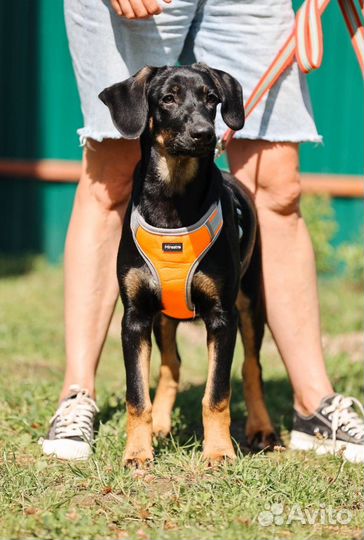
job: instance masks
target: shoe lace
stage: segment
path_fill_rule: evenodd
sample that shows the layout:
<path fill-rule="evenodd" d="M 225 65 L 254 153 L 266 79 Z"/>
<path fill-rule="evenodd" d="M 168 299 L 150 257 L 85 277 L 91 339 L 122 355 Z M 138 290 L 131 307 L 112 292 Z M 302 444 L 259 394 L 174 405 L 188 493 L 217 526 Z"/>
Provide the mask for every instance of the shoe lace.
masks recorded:
<path fill-rule="evenodd" d="M 362 417 L 364 417 L 364 410 L 363 406 L 358 399 L 350 396 L 345 397 L 339 394 L 334 397 L 331 403 L 323 409 L 322 413 L 331 415 L 331 425 L 334 450 L 335 452 L 337 431 L 340 427 L 345 432 L 347 432 L 356 439 L 359 440 L 364 436 L 364 423 L 363 418 L 361 418 L 353 408 L 354 404 L 357 407 Z"/>
<path fill-rule="evenodd" d="M 77 384 L 70 387 L 70 396 L 63 401 L 60 405 L 52 419 L 50 420 L 50 424 L 54 423 L 54 435 L 56 439 L 78 436 L 91 443 L 93 436 L 93 422 L 95 414 L 99 411 L 95 402 L 88 394 L 86 390 L 81 389 Z"/>

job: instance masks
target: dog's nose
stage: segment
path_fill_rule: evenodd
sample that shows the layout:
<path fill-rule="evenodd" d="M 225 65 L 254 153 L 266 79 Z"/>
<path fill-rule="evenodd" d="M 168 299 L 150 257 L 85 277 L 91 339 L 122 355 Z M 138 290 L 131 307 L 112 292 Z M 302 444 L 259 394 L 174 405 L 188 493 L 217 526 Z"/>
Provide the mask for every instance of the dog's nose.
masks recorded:
<path fill-rule="evenodd" d="M 211 142 L 214 136 L 214 130 L 212 126 L 208 125 L 196 125 L 191 128 L 190 133 L 191 137 L 197 141 L 206 143 Z"/>

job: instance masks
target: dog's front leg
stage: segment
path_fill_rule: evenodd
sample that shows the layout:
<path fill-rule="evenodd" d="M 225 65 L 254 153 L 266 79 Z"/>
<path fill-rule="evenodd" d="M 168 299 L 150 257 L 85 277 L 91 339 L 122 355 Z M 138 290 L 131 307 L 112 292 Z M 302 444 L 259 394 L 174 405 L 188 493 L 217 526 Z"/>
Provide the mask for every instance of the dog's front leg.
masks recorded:
<path fill-rule="evenodd" d="M 149 380 L 151 344 L 152 317 L 144 314 L 132 307 L 126 307 L 123 318 L 122 327 L 122 338 L 127 388 L 126 394 L 127 410 L 127 443 L 123 462 L 128 465 L 143 466 L 146 462 L 153 460 L 152 437 L 152 406 L 149 393 Z"/>
<path fill-rule="evenodd" d="M 176 339 L 177 326 L 179 321 L 168 318 L 161 314 L 155 318 L 154 327 L 154 331 L 157 343 L 161 353 L 161 363 L 160 376 L 153 404 L 153 433 L 159 436 L 166 436 L 171 432 L 172 418 L 172 412 L 178 389 L 180 370 L 180 359 L 177 348 Z"/>
<path fill-rule="evenodd" d="M 204 445 L 203 455 L 209 464 L 214 464 L 226 458 L 235 459 L 235 454 L 230 435 L 230 375 L 237 330 L 237 315 L 235 310 L 228 312 L 211 313 L 205 321 L 207 330 L 208 356 L 209 361 L 207 383 L 202 403 L 203 407 Z"/>

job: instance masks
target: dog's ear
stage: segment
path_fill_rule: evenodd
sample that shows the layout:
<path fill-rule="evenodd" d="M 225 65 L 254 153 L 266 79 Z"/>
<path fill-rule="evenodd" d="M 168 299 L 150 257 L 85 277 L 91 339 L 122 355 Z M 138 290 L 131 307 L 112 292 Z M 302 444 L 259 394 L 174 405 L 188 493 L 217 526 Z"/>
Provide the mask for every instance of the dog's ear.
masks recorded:
<path fill-rule="evenodd" d="M 224 121 L 228 127 L 236 131 L 242 129 L 245 122 L 245 118 L 243 96 L 243 91 L 239 82 L 229 74 L 223 71 L 199 63 L 192 66 L 196 69 L 199 69 L 208 73 L 211 77 L 217 88 L 221 102 L 221 113 Z"/>
<path fill-rule="evenodd" d="M 148 110 L 147 87 L 149 82 L 159 68 L 146 66 L 139 70 L 136 74 L 124 81 L 113 85 L 103 90 L 98 96 L 109 109 L 114 124 L 123 137 L 127 139 L 135 139 L 139 137 L 145 128 L 148 116 Z"/>

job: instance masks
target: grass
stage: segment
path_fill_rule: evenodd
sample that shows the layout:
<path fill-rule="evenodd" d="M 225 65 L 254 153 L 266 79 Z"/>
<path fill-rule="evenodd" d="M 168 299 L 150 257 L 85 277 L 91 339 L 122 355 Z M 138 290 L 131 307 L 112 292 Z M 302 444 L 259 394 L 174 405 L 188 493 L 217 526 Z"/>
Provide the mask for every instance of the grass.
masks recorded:
<path fill-rule="evenodd" d="M 118 323 L 113 323 L 98 375 L 98 400 L 100 408 L 100 423 L 94 457 L 87 463 L 63 463 L 43 457 L 36 441 L 47 431 L 47 424 L 55 409 L 63 371 L 62 272 L 38 259 L 24 262 L 0 261 L 0 434 L 0 539 L 42 538 L 47 539 L 149 539 L 192 540 L 201 539 L 330 538 L 351 539 L 361 537 L 363 468 L 345 462 L 339 457 L 318 457 L 310 453 L 284 453 L 248 455 L 244 445 L 243 427 L 245 411 L 239 374 L 242 355 L 241 346 L 237 346 L 233 370 L 232 431 L 239 448 L 239 458 L 234 465 L 227 464 L 216 470 L 206 468 L 201 459 L 201 401 L 206 370 L 206 356 L 202 327 L 181 329 L 180 344 L 183 362 L 182 385 L 174 415 L 174 434 L 169 440 L 156 442 L 156 461 L 152 469 L 142 472 L 122 469 L 121 458 L 125 443 L 125 386 L 118 332 Z M 338 390 L 359 397 L 362 377 L 362 367 L 342 342 L 342 335 L 362 330 L 362 289 L 342 281 L 326 281 L 321 285 L 322 324 L 329 343 L 340 337 L 340 347 L 332 348 L 327 361 L 330 375 Z M 269 338 L 263 350 L 264 378 L 270 411 L 286 442 L 291 425 L 292 396 L 285 372 Z M 283 524 L 260 525 L 261 512 L 269 510 L 275 502 L 283 505 Z M 291 523 L 286 522 L 295 505 L 312 516 L 317 511 L 321 517 L 311 524 L 298 511 Z M 335 518 L 339 511 L 349 512 L 350 522 L 341 525 Z M 158 369 L 158 357 L 153 354 L 153 387 Z M 330 510 L 335 519 L 328 519 Z"/>

